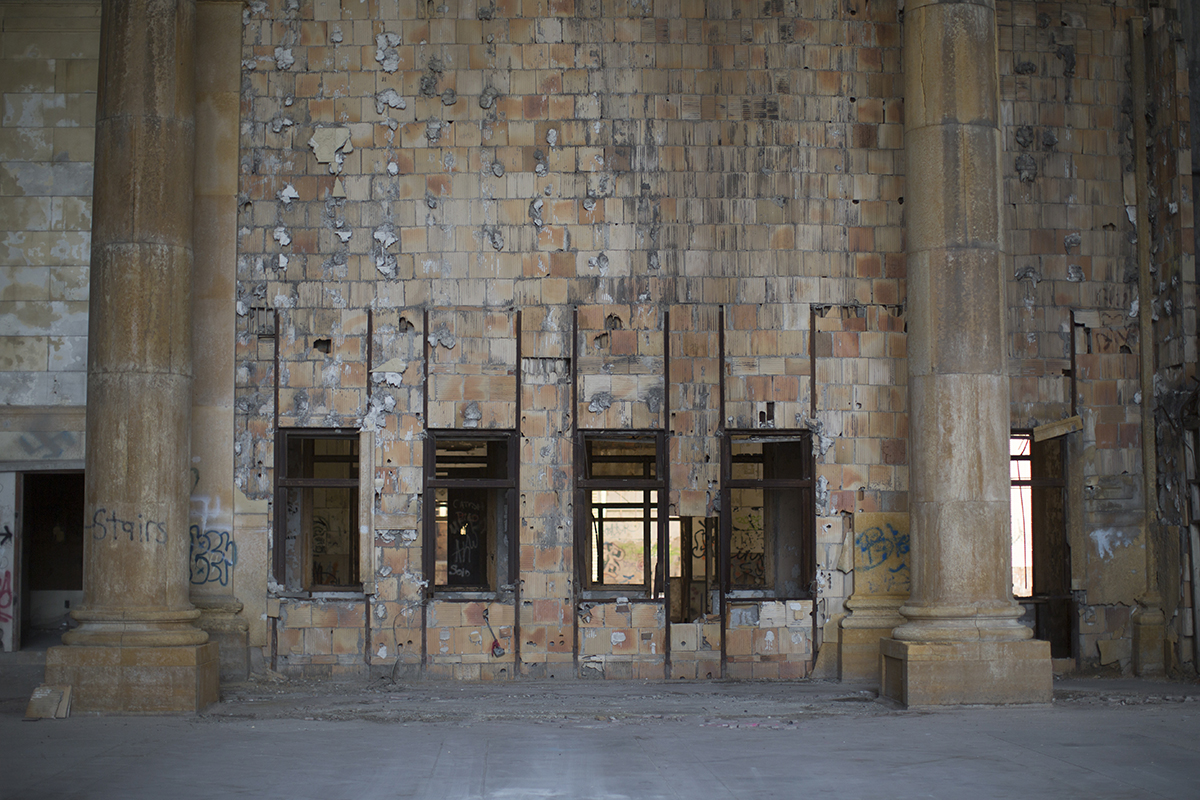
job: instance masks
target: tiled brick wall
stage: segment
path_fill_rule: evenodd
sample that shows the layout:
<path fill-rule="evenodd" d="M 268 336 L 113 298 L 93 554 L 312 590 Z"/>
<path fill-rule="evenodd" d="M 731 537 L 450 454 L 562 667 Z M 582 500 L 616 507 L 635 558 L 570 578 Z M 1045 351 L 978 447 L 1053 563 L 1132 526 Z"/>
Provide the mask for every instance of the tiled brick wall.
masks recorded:
<path fill-rule="evenodd" d="M 908 509 L 900 8 L 896 2 L 479 0 L 255 0 L 243 13 L 236 354 L 235 536 L 267 538 L 274 473 L 273 424 L 374 429 L 376 592 L 367 602 L 284 600 L 275 625 L 282 668 L 328 676 L 396 667 L 455 678 L 584 674 L 657 678 L 671 650 L 671 675 L 706 677 L 720 674 L 720 622 L 707 618 L 670 627 L 655 603 L 576 602 L 572 428 L 667 429 L 671 514 L 715 518 L 720 487 L 718 431 L 725 427 L 815 431 L 819 629 L 854 589 L 845 549 L 854 513 Z M 1135 315 L 1133 196 L 1128 25 L 1134 6 L 998 1 L 1006 217 L 1012 272 L 1008 290 L 1013 428 L 1027 428 L 1071 415 L 1072 385 L 1085 428 L 1070 441 L 1073 578 L 1089 593 L 1080 628 L 1084 662 L 1128 667 L 1128 611 L 1143 583 L 1139 358 L 1144 354 Z M 4 115 L 0 125 L 0 225 L 4 225 L 0 392 L 8 405 L 81 405 L 97 5 L 1 3 Z M 423 432 L 430 427 L 519 430 L 519 585 L 512 600 L 422 600 Z M 1153 248 L 1158 284 L 1157 360 L 1166 389 L 1177 392 L 1195 372 L 1195 285 L 1183 64 L 1167 8 L 1151 14 Z M 802 675 L 813 653 L 811 604 L 741 600 L 726 621 L 730 674 L 753 677 Z M 1190 589 L 1177 578 L 1186 563 L 1168 548 L 1163 583 L 1171 612 Z M 1160 447 L 1160 487 L 1178 483 L 1180 453 Z M 11 451 L 14 425 L 52 438 L 63 428 L 24 417 L 0 433 Z M 1103 529 L 1129 544 L 1110 553 L 1091 534 Z M 485 607 L 506 654 L 496 659 L 482 614 Z M 725 339 L 725 419 L 720 419 L 720 340 Z M 1163 505 L 1172 526 L 1180 493 L 1170 490 Z M 1160 441 L 1173 423 L 1160 413 Z"/>
<path fill-rule="evenodd" d="M 372 633 L 390 646 L 372 657 L 384 666 L 418 639 L 419 451 L 414 445 L 424 427 L 463 427 L 469 418 L 478 427 L 518 427 L 521 437 L 519 626 L 523 672 L 549 675 L 578 658 L 586 675 L 662 676 L 665 620 L 658 604 L 606 601 L 575 608 L 571 429 L 668 429 L 672 514 L 716 516 L 721 427 L 853 430 L 865 438 L 858 451 L 822 438 L 820 459 L 850 498 L 821 512 L 824 612 L 839 608 L 851 585 L 832 567 L 845 541 L 839 511 L 901 507 L 906 478 L 902 314 L 903 293 L 902 180 L 898 17 L 895 3 L 670 3 L 655 5 L 568 3 L 255 3 L 245 24 L 239 297 L 247 305 L 281 309 L 280 424 L 354 424 L 357 413 L 379 425 L 376 531 L 382 559 Z M 745 648 L 747 669 L 792 675 L 812 658 L 811 617 L 766 603 L 772 634 Z M 441 675 L 462 673 L 479 624 L 450 614 L 439 600 L 426 613 L 426 648 Z M 833 305 L 872 327 L 837 329 L 858 360 L 841 365 L 842 353 L 819 353 L 828 379 L 813 410 L 812 310 Z M 354 309 L 375 309 L 375 366 L 398 356 L 406 369 L 362 394 L 360 330 L 345 327 Z M 243 347 L 242 395 L 267 400 L 272 352 Z M 712 674 L 701 640 L 720 651 L 711 620 L 682 650 L 689 674 Z M 429 420 L 421 413 L 419 336 L 430 339 Z M 719 420 L 719 320 L 724 308 L 727 420 Z M 382 320 L 398 312 L 420 331 L 417 309 L 429 309 L 429 332 L 405 334 Z M 523 318 L 521 363 L 516 365 L 512 319 Z M 311 338 L 333 337 L 333 353 L 314 355 Z M 238 480 L 253 485 L 257 474 L 243 457 Z M 518 376 L 522 392 L 520 422 L 511 417 Z M 572 365 L 572 327 L 577 329 L 578 363 Z M 859 477 L 844 490 L 843 469 Z"/>
<path fill-rule="evenodd" d="M 1129 612 L 1146 587 L 1140 364 L 1148 350 L 1139 333 L 1135 209 L 1137 201 L 1130 76 L 1129 19 L 1142 11 L 1135 5 L 998 2 L 1006 209 L 1013 271 L 1008 286 L 1013 428 L 1028 429 L 1079 413 L 1085 428 L 1068 439 L 1068 532 L 1073 586 L 1086 591 L 1080 619 L 1080 656 L 1083 664 L 1128 670 L 1131 662 Z M 1166 29 L 1167 12 L 1160 8 L 1152 14 L 1147 43 L 1151 116 L 1151 228 L 1155 342 L 1150 345 L 1164 389 L 1194 372 L 1195 284 L 1191 215 L 1190 158 L 1183 91 L 1185 62 Z M 1160 573 L 1169 618 L 1180 598 L 1178 534 L 1155 532 L 1164 566 Z M 1182 423 L 1177 408 L 1155 391 L 1162 426 Z M 1166 504 L 1178 520 L 1180 492 L 1167 491 Z M 1171 437 L 1160 437 L 1160 487 L 1164 486 L 1163 449 L 1171 450 Z M 1174 455 L 1166 481 L 1178 486 L 1178 456 Z M 1190 661 L 1191 644 L 1172 650 Z"/>
<path fill-rule="evenodd" d="M 99 3 L 5 3 L 0 6 L 0 180 L 0 405 L 11 407 L 80 407 L 85 403 L 88 278 L 99 18 Z M 79 460 L 83 458 L 82 415 L 36 419 L 5 414 L 5 430 L 20 433 L 0 440 L 0 461 Z"/>

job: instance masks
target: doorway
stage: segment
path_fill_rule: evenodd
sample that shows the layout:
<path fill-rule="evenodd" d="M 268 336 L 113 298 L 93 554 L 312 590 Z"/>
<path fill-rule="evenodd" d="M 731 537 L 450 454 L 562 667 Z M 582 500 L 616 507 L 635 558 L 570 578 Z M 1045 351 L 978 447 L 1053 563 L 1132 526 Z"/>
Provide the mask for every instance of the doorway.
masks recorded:
<path fill-rule="evenodd" d="M 1052 658 L 1072 658 L 1072 598 L 1070 590 L 1070 552 L 1066 534 L 1066 513 L 1065 448 L 1063 439 L 1055 438 L 1037 441 L 1030 432 L 1014 432 L 1010 439 L 1010 459 L 1012 527 L 1012 583 L 1014 596 L 1032 622 L 1035 637 L 1050 642 Z"/>
<path fill-rule="evenodd" d="M 44 641 L 52 645 L 58 643 L 58 636 L 74 624 L 68 614 L 83 601 L 84 475 L 82 471 L 24 473 L 20 486 L 21 560 L 21 618 L 19 647 L 39 646 Z"/>

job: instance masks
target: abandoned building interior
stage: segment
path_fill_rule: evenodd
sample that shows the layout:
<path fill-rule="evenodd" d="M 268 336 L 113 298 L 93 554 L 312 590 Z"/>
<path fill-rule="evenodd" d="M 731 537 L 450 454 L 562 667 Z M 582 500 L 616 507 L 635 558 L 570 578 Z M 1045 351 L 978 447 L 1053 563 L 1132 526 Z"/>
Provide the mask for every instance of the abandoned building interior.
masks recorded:
<path fill-rule="evenodd" d="M 1200 635 L 1200 458 L 1192 142 L 1200 15 L 1179 0 L 175 0 L 2 0 L 0 7 L 0 632 L 4 651 L 48 641 L 46 683 L 73 685 L 78 710 L 122 713 L 196 711 L 216 699 L 219 685 L 268 670 L 311 679 L 837 679 L 873 685 L 903 705 L 1047 702 L 1054 673 L 1195 676 Z"/>

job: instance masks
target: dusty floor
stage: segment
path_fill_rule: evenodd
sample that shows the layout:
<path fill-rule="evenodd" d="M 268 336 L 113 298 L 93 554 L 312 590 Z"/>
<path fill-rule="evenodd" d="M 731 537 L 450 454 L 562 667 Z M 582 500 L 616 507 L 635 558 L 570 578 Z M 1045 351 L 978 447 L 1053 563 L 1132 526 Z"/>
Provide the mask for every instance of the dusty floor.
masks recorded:
<path fill-rule="evenodd" d="M 829 682 L 766 683 L 524 682 L 499 684 L 389 683 L 331 686 L 265 678 L 225 689 L 222 702 L 195 718 L 74 718 L 26 723 L 21 719 L 29 691 L 41 678 L 38 664 L 0 663 L 0 798 L 317 798 L 365 800 L 372 798 L 797 798 L 813 796 L 891 798 L 941 797 L 1179 798 L 1200 796 L 1200 686 L 1186 683 L 1078 679 L 1057 682 L 1054 705 L 1028 708 L 963 708 L 919 712 L 898 710 L 875 701 L 872 690 Z"/>

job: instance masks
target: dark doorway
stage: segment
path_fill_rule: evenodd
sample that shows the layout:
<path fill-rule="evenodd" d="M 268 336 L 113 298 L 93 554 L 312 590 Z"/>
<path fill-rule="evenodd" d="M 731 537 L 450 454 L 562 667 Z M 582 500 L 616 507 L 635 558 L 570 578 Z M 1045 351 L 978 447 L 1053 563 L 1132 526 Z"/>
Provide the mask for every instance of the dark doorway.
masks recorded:
<path fill-rule="evenodd" d="M 22 630 L 28 632 L 27 641 L 39 631 L 61 631 L 70 625 L 68 613 L 82 601 L 83 567 L 84 477 L 83 472 L 24 473 L 21 495 L 22 547 Z"/>
<path fill-rule="evenodd" d="M 1052 658 L 1070 658 L 1072 654 L 1072 599 L 1070 591 L 1070 554 L 1066 535 L 1065 468 L 1065 448 L 1062 439 L 1035 440 L 1030 432 L 1014 432 L 1010 440 L 1010 461 L 1012 516 L 1013 589 L 1015 598 L 1032 617 L 1035 638 L 1050 641 Z"/>

